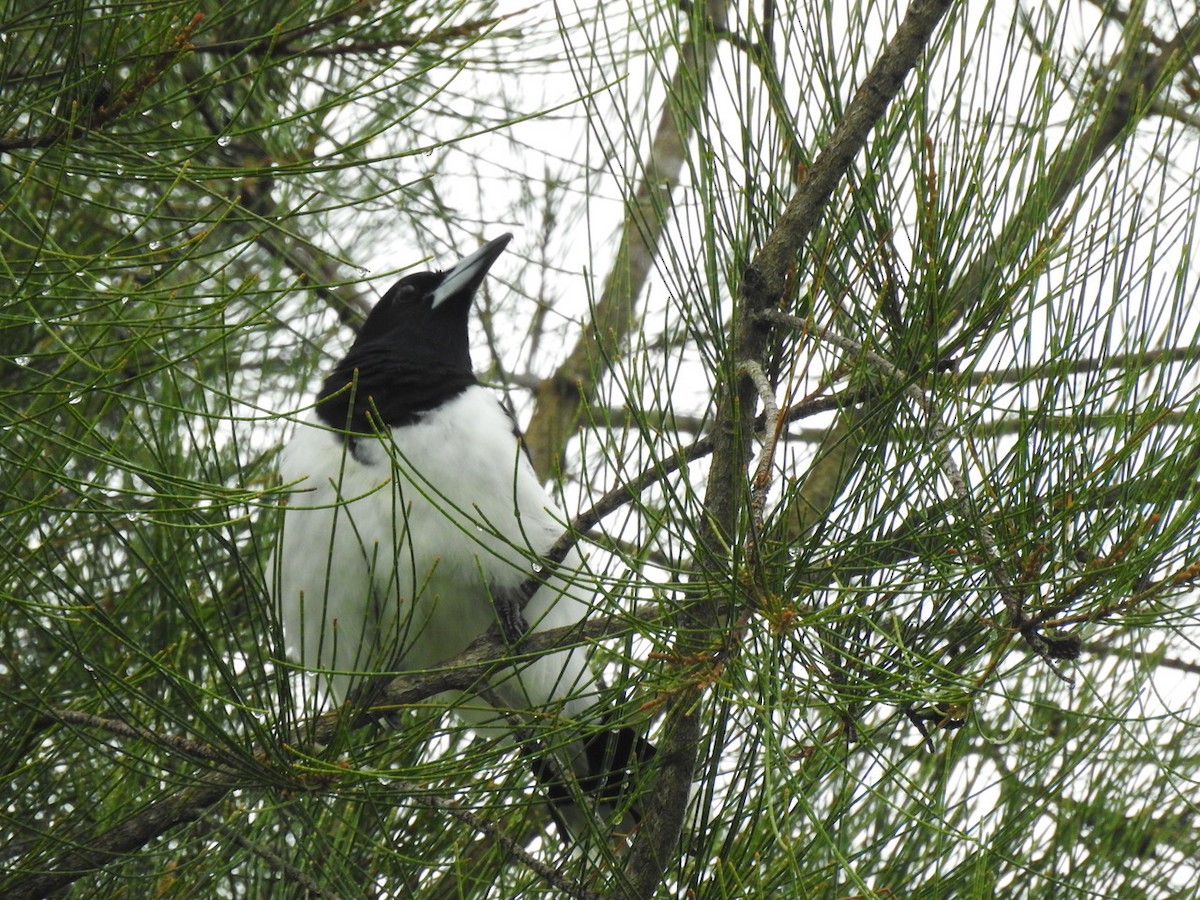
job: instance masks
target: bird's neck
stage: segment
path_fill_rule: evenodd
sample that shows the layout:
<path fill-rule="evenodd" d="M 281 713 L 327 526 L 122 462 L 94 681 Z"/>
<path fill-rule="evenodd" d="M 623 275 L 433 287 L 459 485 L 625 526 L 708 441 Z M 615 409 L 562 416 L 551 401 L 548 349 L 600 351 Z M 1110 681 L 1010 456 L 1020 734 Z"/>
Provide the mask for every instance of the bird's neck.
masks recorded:
<path fill-rule="evenodd" d="M 472 371 L 461 366 L 432 362 L 417 364 L 398 360 L 356 359 L 351 355 L 326 379 L 318 399 L 317 414 L 329 427 L 359 434 L 373 434 L 385 427 L 395 428 L 413 424 L 425 413 L 458 396 L 469 387 L 478 383 Z"/>

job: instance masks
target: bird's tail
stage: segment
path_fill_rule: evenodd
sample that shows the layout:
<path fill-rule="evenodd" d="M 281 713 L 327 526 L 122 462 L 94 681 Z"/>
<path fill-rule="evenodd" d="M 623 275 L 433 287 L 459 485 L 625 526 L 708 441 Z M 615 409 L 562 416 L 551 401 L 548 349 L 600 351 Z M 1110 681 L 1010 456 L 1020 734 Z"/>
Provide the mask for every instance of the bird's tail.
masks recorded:
<path fill-rule="evenodd" d="M 559 761 L 562 757 L 550 754 L 538 745 L 523 744 L 523 749 L 535 776 L 546 792 L 552 817 L 565 840 L 579 839 L 598 818 L 607 826 L 620 811 L 619 829 L 631 829 L 641 820 L 642 811 L 636 789 L 656 752 L 655 747 L 631 726 L 614 726 L 606 714 L 600 721 L 600 729 L 591 731 L 573 746 L 568 766 Z M 589 811 L 579 804 L 581 796 L 592 807 Z"/>

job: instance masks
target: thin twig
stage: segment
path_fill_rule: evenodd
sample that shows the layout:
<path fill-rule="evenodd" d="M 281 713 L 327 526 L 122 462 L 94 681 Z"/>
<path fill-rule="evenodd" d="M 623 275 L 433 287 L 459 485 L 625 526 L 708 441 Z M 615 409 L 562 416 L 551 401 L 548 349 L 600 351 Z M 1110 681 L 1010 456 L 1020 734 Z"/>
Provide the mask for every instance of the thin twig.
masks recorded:
<path fill-rule="evenodd" d="M 670 458 L 655 461 L 632 478 L 621 482 L 603 495 L 590 507 L 576 514 L 564 532 L 539 560 L 544 566 L 543 572 L 528 578 L 520 587 L 517 595 L 523 607 L 556 567 L 562 563 L 572 548 L 605 517 L 641 495 L 646 490 L 681 468 L 712 453 L 715 446 L 714 438 L 709 434 L 680 449 Z M 777 428 L 805 418 L 858 405 L 873 397 L 872 389 L 864 388 L 844 392 L 830 397 L 816 398 L 788 406 L 779 411 Z"/>
<path fill-rule="evenodd" d="M 538 656 L 621 633 L 631 621 L 652 621 L 662 617 L 662 610 L 655 604 L 644 604 L 631 611 L 527 636 L 517 656 L 501 641 L 484 636 L 438 670 L 394 678 L 384 688 L 374 708 L 364 710 L 348 706 L 317 718 L 310 726 L 298 726 L 292 738 L 312 747 L 328 744 L 339 732 L 368 723 L 399 705 L 417 703 L 450 688 L 477 689 L 501 668 L 519 665 Z M 8 898 L 37 898 L 57 892 L 95 870 L 114 863 L 175 827 L 198 819 L 245 782 L 245 775 L 229 766 L 222 766 L 199 777 L 195 785 L 154 801 L 109 830 L 95 835 L 74 834 L 62 845 L 70 849 L 53 861 L 38 860 L 35 873 L 18 883 L 10 881 Z M 484 832 L 491 834 L 548 883 L 572 897 L 594 896 L 528 855 L 514 839 L 450 801 L 432 798 L 431 803 Z M 149 741 L 209 761 L 217 758 L 193 742 L 149 733 L 135 727 L 83 713 L 56 710 L 55 719 Z M 427 791 L 415 785 L 399 785 L 414 796 L 427 796 Z"/>
<path fill-rule="evenodd" d="M 436 47 L 459 39 L 475 39 L 506 19 L 521 15 L 527 8 L 500 15 L 474 19 L 462 24 L 420 33 L 397 34 L 381 40 L 337 43 L 315 46 L 303 46 L 296 42 L 331 26 L 340 24 L 347 14 L 362 15 L 362 8 L 351 4 L 343 11 L 282 33 L 235 39 L 226 39 L 196 46 L 196 52 L 224 56 L 250 54 L 267 58 L 285 58 L 306 57 L 317 58 L 375 53 L 390 50 L 420 46 Z"/>
<path fill-rule="evenodd" d="M 493 837 L 528 868 L 564 895 L 579 900 L 600 900 L 601 895 L 588 890 L 581 885 L 567 878 L 556 869 L 542 862 L 527 852 L 518 841 L 483 818 L 451 801 L 438 797 L 428 797 L 428 801 L 433 805 L 479 831 Z M 410 786 L 412 793 L 419 795 L 420 791 L 419 786 Z"/>
<path fill-rule="evenodd" d="M 174 735 L 162 735 L 142 726 L 133 725 L 118 719 L 107 718 L 80 711 L 65 709 L 49 709 L 42 714 L 46 719 L 63 724 L 104 731 L 117 736 L 141 740 L 182 754 L 189 757 L 206 761 L 227 762 L 229 757 L 220 753 L 210 745 Z"/>
<path fill-rule="evenodd" d="M 109 104 L 85 111 L 79 110 L 85 117 L 82 121 L 66 122 L 52 126 L 42 133 L 34 135 L 9 135 L 0 137 L 0 151 L 43 148 L 51 146 L 66 137 L 81 137 L 112 122 L 128 109 L 151 87 L 160 80 L 164 73 L 183 56 L 194 49 L 190 39 L 205 17 L 204 13 L 196 13 L 188 24 L 179 29 L 173 36 L 169 44 L 154 60 L 137 82 L 123 91 Z"/>
<path fill-rule="evenodd" d="M 1070 681 L 1058 668 L 1047 642 L 1038 632 L 1036 625 L 1025 613 L 1023 601 L 1005 567 L 1005 562 L 991 528 L 975 509 L 973 497 L 964 474 L 949 452 L 951 434 L 941 417 L 940 411 L 910 375 L 879 354 L 856 341 L 827 329 L 815 333 L 808 321 L 773 309 L 763 311 L 762 318 L 790 327 L 829 343 L 848 353 L 863 356 L 889 379 L 902 386 L 905 393 L 922 410 L 932 439 L 931 452 L 940 470 L 951 486 L 953 496 L 974 526 L 984 553 L 993 587 L 1003 602 L 1011 624 L 1060 678 Z"/>
<path fill-rule="evenodd" d="M 631 622 L 649 623 L 661 619 L 664 613 L 661 604 L 645 603 L 629 611 L 588 619 L 577 624 L 527 634 L 514 648 L 506 643 L 494 628 L 472 642 L 464 651 L 434 670 L 391 678 L 376 698 L 369 714 L 415 704 L 448 690 L 477 691 L 500 669 L 519 668 L 541 656 L 590 642 L 614 637 L 628 631 Z M 334 729 L 345 727 L 345 722 L 331 721 L 315 733 L 319 743 L 331 737 Z M 336 719 L 336 715 L 328 714 L 325 719 Z"/>
<path fill-rule="evenodd" d="M 271 849 L 246 837 L 243 830 L 232 826 L 214 813 L 205 817 L 205 822 L 223 835 L 228 840 L 265 861 L 277 871 L 284 873 L 288 881 L 297 885 L 303 889 L 305 897 L 319 898 L 319 900 L 340 900 L 340 895 L 325 889 L 304 871 Z"/>
<path fill-rule="evenodd" d="M 763 513 L 771 481 L 770 475 L 779 438 L 780 420 L 780 410 L 776 402 L 772 386 L 761 366 L 753 360 L 746 360 L 739 367 L 742 374 L 749 376 L 757 389 L 763 407 L 765 439 L 751 484 L 750 508 L 753 527 L 751 539 L 763 532 Z"/>

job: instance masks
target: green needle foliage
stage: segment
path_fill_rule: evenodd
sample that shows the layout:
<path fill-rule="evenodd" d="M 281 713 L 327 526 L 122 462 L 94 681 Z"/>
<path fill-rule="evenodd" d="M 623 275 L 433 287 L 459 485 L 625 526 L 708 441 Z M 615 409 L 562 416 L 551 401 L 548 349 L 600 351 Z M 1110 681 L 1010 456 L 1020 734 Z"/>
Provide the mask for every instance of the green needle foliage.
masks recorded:
<path fill-rule="evenodd" d="M 1193 3 L 896 2 L 599 5 L 348 2 L 125 3 L 7 0 L 0 11 L 0 896 L 111 897 L 1192 897 L 1197 877 L 1200 469 L 1196 224 L 1200 217 L 1200 9 Z M 517 237 L 482 294 L 472 336 L 478 373 L 506 396 L 602 591 L 586 630 L 507 648 L 493 640 L 433 673 L 382 673 L 371 711 L 305 709 L 265 585 L 280 507 L 290 490 L 274 476 L 279 449 L 363 315 L 402 269 L 439 266 L 505 230 Z M 494 660 L 545 651 L 554 641 L 592 644 L 615 719 L 647 728 L 661 751 L 641 784 L 642 826 L 615 840 L 601 824 L 580 849 L 559 840 L 519 745 L 558 746 L 579 733 L 552 710 L 515 722 L 512 742 L 474 734 L 446 709 L 445 690 L 476 687 Z"/>

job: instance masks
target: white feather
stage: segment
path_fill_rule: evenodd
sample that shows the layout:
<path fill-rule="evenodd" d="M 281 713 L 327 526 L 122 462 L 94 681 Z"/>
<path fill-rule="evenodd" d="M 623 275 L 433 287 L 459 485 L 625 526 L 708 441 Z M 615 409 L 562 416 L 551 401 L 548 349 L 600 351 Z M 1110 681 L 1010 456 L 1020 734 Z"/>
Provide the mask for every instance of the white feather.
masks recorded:
<path fill-rule="evenodd" d="M 342 435 L 311 420 L 300 423 L 282 456 L 281 471 L 285 484 L 293 484 L 273 572 L 276 598 L 290 652 L 303 666 L 322 673 L 321 701 L 342 702 L 361 673 L 416 670 L 432 667 L 458 654 L 497 621 L 488 590 L 517 587 L 533 574 L 538 560 L 564 531 L 564 521 L 521 450 L 507 416 L 490 390 L 474 385 L 453 400 L 422 416 L 418 423 L 392 429 L 392 441 L 361 437 L 351 453 Z M 503 702 L 518 710 L 563 702 L 567 713 L 576 717 L 589 708 L 592 680 L 582 648 L 544 656 L 495 688 Z M 557 571 L 565 575 L 540 588 L 524 610 L 534 631 L 580 622 L 594 603 L 595 585 L 583 575 L 581 558 L 573 552 Z M 490 707 L 472 699 L 473 709 L 458 707 L 473 724 L 496 714 Z"/>

